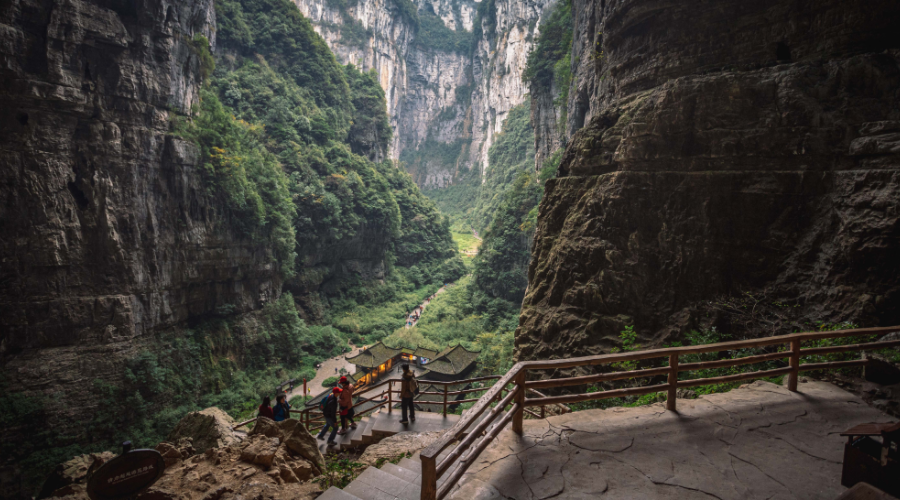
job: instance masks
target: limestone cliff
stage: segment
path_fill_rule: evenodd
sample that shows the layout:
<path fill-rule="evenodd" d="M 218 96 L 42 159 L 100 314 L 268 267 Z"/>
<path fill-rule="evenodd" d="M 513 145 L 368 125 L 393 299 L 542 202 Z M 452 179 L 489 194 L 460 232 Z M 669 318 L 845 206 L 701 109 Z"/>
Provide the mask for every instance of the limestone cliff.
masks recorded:
<path fill-rule="evenodd" d="M 625 326 L 634 324 L 644 346 L 671 341 L 687 329 L 717 326 L 737 336 L 784 333 L 816 321 L 856 321 L 864 325 L 900 323 L 900 282 L 896 255 L 900 246 L 900 78 L 900 5 L 892 1 L 752 2 L 721 0 L 699 4 L 629 0 L 617 2 L 574 0 L 573 80 L 568 107 L 567 134 L 571 137 L 556 178 L 548 182 L 540 210 L 525 299 L 516 341 L 521 360 L 608 352 Z"/>
<path fill-rule="evenodd" d="M 221 203 L 203 189 L 196 145 L 168 134 L 172 116 L 187 114 L 199 98 L 200 54 L 192 39 L 202 34 L 215 44 L 215 16 L 212 0 L 121 2 L 62 0 L 51 2 L 25 0 L 5 3 L 0 15 L 0 105 L 4 118 L 0 123 L 0 291 L 0 375 L 5 397 L 24 394 L 53 408 L 44 424 L 69 436 L 65 442 L 52 442 L 53 447 L 86 440 L 82 425 L 98 417 L 97 384 L 121 384 L 125 362 L 161 333 L 224 308 L 235 313 L 251 312 L 281 293 L 281 280 L 270 249 L 233 228 Z M 3 421 L 3 465 L 31 449 L 15 445 L 30 422 Z M 0 487 L 5 493 L 16 494 L 4 470 Z M 4 416 L 28 413 L 26 408 L 4 408 Z"/>
<path fill-rule="evenodd" d="M 522 73 L 544 10 L 554 0 L 485 0 L 479 3 L 471 0 L 420 0 L 414 8 L 418 13 L 415 18 L 403 6 L 409 0 L 360 0 L 343 4 L 324 0 L 294 0 L 301 11 L 309 18 L 342 63 L 353 63 L 365 70 L 376 69 L 388 100 L 388 109 L 395 132 L 389 156 L 406 160 L 418 184 L 423 187 L 443 187 L 451 184 L 460 171 L 479 166 L 484 174 L 488 161 L 487 152 L 510 109 L 523 102 L 529 90 L 522 80 Z M 471 43 L 451 45 L 429 39 L 434 35 L 424 28 L 428 16 L 436 16 L 451 30 L 462 36 L 470 35 L 475 38 Z"/>
<path fill-rule="evenodd" d="M 77 399 L 91 380 L 104 378 L 139 339 L 230 303 L 238 312 L 249 311 L 280 293 L 280 282 L 267 247 L 238 236 L 201 186 L 197 147 L 168 134 L 170 114 L 186 113 L 198 99 L 199 59 L 190 41 L 196 34 L 215 39 L 215 17 L 212 0 L 177 2 L 151 0 L 138 7 L 92 1 L 62 0 L 54 2 L 20 1 L 4 9 L 0 21 L 0 54 L 4 84 L 0 106 L 11 119 L 0 122 L 0 221 L 2 268 L 0 283 L 0 352 L 6 372 L 20 388 L 31 389 L 53 384 L 54 390 L 66 393 L 74 413 L 91 414 L 93 403 Z"/>

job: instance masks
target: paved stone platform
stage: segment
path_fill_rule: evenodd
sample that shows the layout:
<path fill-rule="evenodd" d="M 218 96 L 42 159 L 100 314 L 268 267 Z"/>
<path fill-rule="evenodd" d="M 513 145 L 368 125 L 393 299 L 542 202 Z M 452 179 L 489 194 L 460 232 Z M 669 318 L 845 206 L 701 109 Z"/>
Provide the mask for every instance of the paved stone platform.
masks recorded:
<path fill-rule="evenodd" d="M 662 403 L 644 407 L 581 411 L 542 420 L 525 420 L 525 436 L 519 437 L 507 429 L 480 455 L 450 497 L 458 500 L 513 499 L 723 499 L 833 499 L 846 490 L 840 484 L 844 440 L 838 433 L 860 423 L 895 420 L 869 406 L 855 396 L 831 384 L 812 381 L 801 385 L 797 394 L 768 382 L 758 381 L 728 393 L 705 396 L 695 400 L 678 400 L 678 413 L 666 411 Z"/>

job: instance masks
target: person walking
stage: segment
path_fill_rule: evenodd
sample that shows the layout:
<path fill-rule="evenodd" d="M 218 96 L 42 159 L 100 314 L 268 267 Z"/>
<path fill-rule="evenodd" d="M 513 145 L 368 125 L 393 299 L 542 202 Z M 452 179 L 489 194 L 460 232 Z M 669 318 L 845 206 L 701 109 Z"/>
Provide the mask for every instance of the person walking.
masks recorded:
<path fill-rule="evenodd" d="M 336 445 L 335 438 L 338 431 L 337 420 L 338 399 L 343 389 L 336 387 L 332 389 L 332 393 L 327 395 L 319 404 L 324 416 L 326 424 L 316 438 L 322 440 L 329 428 L 333 429 L 328 439 L 327 444 L 331 446 Z"/>
<path fill-rule="evenodd" d="M 413 399 L 419 390 L 417 382 L 408 364 L 402 364 L 403 373 L 401 383 L 401 424 L 408 424 L 410 421 L 415 422 L 415 411 Z M 406 418 L 409 414 L 409 420 Z"/>
<path fill-rule="evenodd" d="M 353 419 L 355 412 L 353 405 L 352 395 L 355 389 L 354 385 L 350 383 L 346 376 L 342 376 L 339 381 L 342 388 L 339 400 L 341 423 L 341 429 L 338 434 L 343 435 L 350 431 L 349 429 L 356 429 L 357 425 Z M 350 425 L 348 430 L 347 424 L 348 420 Z"/>
<path fill-rule="evenodd" d="M 274 417 L 273 419 L 277 422 L 283 421 L 290 418 L 289 411 L 291 406 L 286 399 L 286 395 L 281 394 L 276 397 L 276 404 L 273 409 Z"/>
<path fill-rule="evenodd" d="M 273 410 L 271 406 L 271 400 L 269 396 L 264 396 L 261 404 L 258 409 L 258 413 L 257 417 L 265 417 L 274 420 Z"/>

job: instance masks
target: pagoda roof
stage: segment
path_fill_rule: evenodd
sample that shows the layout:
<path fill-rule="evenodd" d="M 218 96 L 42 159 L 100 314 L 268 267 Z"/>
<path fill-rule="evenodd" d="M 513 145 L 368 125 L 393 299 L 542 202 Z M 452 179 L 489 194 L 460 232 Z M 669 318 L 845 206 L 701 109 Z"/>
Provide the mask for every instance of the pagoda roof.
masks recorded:
<path fill-rule="evenodd" d="M 355 364 L 355 365 L 367 368 L 375 368 L 401 353 L 404 350 L 391 348 L 379 341 L 371 346 L 359 352 L 356 356 L 346 358 L 348 362 Z"/>
<path fill-rule="evenodd" d="M 427 359 L 433 359 L 438 355 L 438 351 L 433 350 L 421 347 L 418 347 L 412 354 L 419 357 L 423 357 Z"/>
<path fill-rule="evenodd" d="M 446 375 L 457 375 L 463 372 L 473 364 L 477 359 L 479 351 L 469 351 L 461 345 L 457 345 L 443 350 L 439 353 L 429 362 L 425 366 L 427 370 Z"/>

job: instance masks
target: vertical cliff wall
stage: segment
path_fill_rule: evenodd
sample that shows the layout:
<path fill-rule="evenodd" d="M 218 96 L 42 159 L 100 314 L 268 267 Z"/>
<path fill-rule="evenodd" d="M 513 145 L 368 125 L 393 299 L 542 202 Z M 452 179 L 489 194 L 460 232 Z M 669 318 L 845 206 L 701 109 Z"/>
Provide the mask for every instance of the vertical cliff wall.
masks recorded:
<path fill-rule="evenodd" d="M 5 119 L 0 120 L 0 376 L 6 398 L 13 391 L 52 404 L 52 420 L 43 423 L 60 431 L 71 430 L 71 440 L 85 440 L 81 425 L 98 417 L 97 383 L 121 383 L 124 362 L 160 333 L 225 307 L 236 313 L 252 311 L 280 294 L 281 284 L 271 249 L 242 235 L 232 227 L 221 201 L 208 195 L 200 176 L 198 147 L 168 134 L 172 115 L 184 115 L 199 101 L 200 53 L 193 39 L 203 35 L 215 44 L 215 17 L 212 0 L 117 2 L 62 0 L 50 2 L 25 0 L 4 4 L 0 17 L 0 108 Z M 16 422 L 3 428 L 4 454 L 17 442 L 15 436 L 28 422 Z M 4 408 L 4 412 L 25 412 L 26 408 Z"/>
<path fill-rule="evenodd" d="M 353 63 L 364 70 L 375 69 L 386 92 L 391 123 L 395 132 L 389 156 L 406 160 L 418 184 L 426 188 L 446 187 L 461 173 L 478 165 L 483 175 L 488 163 L 488 150 L 510 110 L 525 100 L 528 90 L 521 77 L 544 11 L 553 0 L 486 0 L 480 3 L 469 0 L 422 0 L 414 5 L 407 0 L 360 0 L 343 4 L 321 0 L 295 0 L 298 7 L 312 22 L 342 63 Z M 436 39 L 434 30 L 428 30 L 429 16 L 437 16 L 449 30 L 475 39 L 470 43 L 460 43 L 451 37 Z"/>
<path fill-rule="evenodd" d="M 632 324 L 646 346 L 672 340 L 687 329 L 717 326 L 739 336 L 789 332 L 815 321 L 895 324 L 900 321 L 900 283 L 896 255 L 900 246 L 900 37 L 895 27 L 900 19 L 900 5 L 891 1 L 751 2 L 720 0 L 700 4 L 641 1 L 574 0 L 573 81 L 569 94 L 567 132 L 571 137 L 556 178 L 548 182 L 541 206 L 526 294 L 516 341 L 521 360 L 600 353 L 618 344 L 618 333 Z"/>

